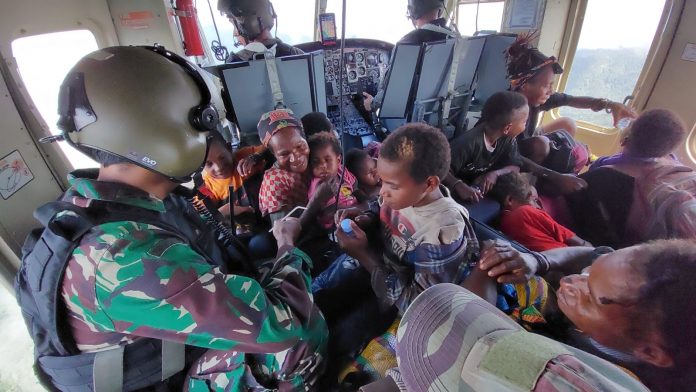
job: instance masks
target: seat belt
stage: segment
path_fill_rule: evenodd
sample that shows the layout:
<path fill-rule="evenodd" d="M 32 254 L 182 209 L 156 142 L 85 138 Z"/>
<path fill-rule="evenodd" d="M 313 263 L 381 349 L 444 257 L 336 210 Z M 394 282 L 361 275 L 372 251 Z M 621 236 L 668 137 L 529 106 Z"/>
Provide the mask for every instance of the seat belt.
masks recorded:
<path fill-rule="evenodd" d="M 442 115 L 440 120 L 443 122 L 449 117 L 452 101 L 456 93 L 454 89 L 462 52 L 464 47 L 464 39 L 460 37 L 457 37 L 454 44 L 452 61 L 450 67 L 447 83 L 446 95 L 442 103 Z M 444 124 L 440 124 L 441 128 Z"/>
<path fill-rule="evenodd" d="M 448 36 L 448 38 L 458 38 L 461 36 L 458 32 L 448 29 L 444 27 L 429 23 L 420 27 L 420 29 L 425 30 L 431 31 L 444 34 Z"/>

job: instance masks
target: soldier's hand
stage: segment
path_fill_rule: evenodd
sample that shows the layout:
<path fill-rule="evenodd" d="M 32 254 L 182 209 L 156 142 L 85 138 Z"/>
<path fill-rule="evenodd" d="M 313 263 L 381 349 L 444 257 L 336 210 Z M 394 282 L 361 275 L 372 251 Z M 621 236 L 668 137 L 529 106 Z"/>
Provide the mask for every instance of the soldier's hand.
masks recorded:
<path fill-rule="evenodd" d="M 278 245 L 279 250 L 284 245 L 294 246 L 302 230 L 299 218 L 285 217 L 276 221 L 273 226 L 273 233 Z"/>

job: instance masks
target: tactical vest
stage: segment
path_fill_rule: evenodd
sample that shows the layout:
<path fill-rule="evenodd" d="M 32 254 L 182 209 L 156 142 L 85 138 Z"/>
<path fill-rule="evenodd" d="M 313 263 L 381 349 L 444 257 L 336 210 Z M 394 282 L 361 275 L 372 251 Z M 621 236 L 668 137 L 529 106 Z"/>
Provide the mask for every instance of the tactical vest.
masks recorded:
<path fill-rule="evenodd" d="M 61 293 L 63 276 L 74 251 L 86 233 L 96 226 L 107 222 L 132 221 L 154 225 L 180 238 L 212 264 L 222 266 L 225 271 L 232 269 L 239 271 L 245 270 L 246 253 L 244 247 L 230 238 L 221 243 L 219 237 L 229 237 L 226 233 L 218 233 L 218 239 L 209 226 L 216 223 L 201 219 L 202 212 L 205 218 L 206 211 L 197 210 L 186 198 L 173 194 L 165 199 L 166 213 L 106 201 L 93 201 L 88 208 L 80 208 L 66 201 L 51 202 L 37 209 L 33 215 L 44 226 L 31 232 L 22 248 L 22 263 L 15 281 L 16 296 L 35 346 L 35 372 L 44 386 L 51 390 L 75 392 L 92 391 L 99 392 L 149 390 L 164 391 L 181 390 L 185 375 L 182 371 L 205 350 L 157 339 L 141 338 L 130 344 L 113 349 L 97 352 L 81 353 L 74 342 L 67 319 L 67 308 L 62 304 Z M 75 213 L 56 215 L 66 209 Z"/>

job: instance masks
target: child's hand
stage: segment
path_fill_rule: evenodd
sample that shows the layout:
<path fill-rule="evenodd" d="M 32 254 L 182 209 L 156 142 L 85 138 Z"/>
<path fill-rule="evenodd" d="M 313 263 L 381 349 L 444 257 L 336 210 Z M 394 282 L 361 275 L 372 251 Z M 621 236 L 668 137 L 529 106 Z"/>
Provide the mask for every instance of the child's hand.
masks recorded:
<path fill-rule="evenodd" d="M 454 190 L 456 194 L 462 201 L 476 203 L 480 201 L 483 197 L 483 195 L 479 189 L 470 186 L 462 182 L 458 182 Z"/>
<path fill-rule="evenodd" d="M 338 210 L 334 216 L 334 220 L 337 227 L 340 227 L 340 222 L 345 219 L 351 219 L 363 230 L 371 226 L 372 223 L 374 223 L 374 219 L 373 215 L 364 212 L 361 208 L 352 207 L 350 208 Z"/>
<path fill-rule="evenodd" d="M 335 233 L 336 237 L 341 248 L 350 256 L 358 260 L 365 259 L 365 255 L 368 248 L 368 240 L 365 232 L 353 221 L 351 221 L 352 234 L 348 234 L 343 231 L 339 225 L 337 225 L 337 229 Z"/>
<path fill-rule="evenodd" d="M 493 187 L 497 181 L 498 175 L 495 171 L 491 171 L 477 178 L 474 183 L 479 186 L 482 194 L 487 194 Z"/>
<path fill-rule="evenodd" d="M 508 242 L 501 240 L 486 241 L 483 246 L 478 267 L 482 270 L 487 272 L 489 277 L 495 278 L 498 283 L 523 283 L 527 281 L 536 273 L 538 265 L 537 261 L 532 255 L 521 253 L 512 247 Z"/>

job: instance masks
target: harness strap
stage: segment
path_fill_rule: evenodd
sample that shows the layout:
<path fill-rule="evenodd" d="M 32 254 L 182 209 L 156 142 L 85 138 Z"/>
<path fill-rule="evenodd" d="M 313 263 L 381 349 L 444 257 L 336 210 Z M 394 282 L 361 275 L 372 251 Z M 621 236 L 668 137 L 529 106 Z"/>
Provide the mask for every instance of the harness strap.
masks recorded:
<path fill-rule="evenodd" d="M 462 53 L 464 46 L 464 39 L 460 37 L 457 37 L 454 44 L 453 53 L 447 83 L 447 94 L 442 104 L 442 115 L 440 119 L 443 123 L 449 117 L 452 101 L 456 93 L 455 88 L 456 77 L 458 72 Z"/>
<path fill-rule="evenodd" d="M 444 34 L 448 36 L 448 38 L 459 38 L 460 34 L 458 32 L 448 29 L 444 27 L 429 23 L 420 27 L 420 29 L 425 30 L 436 32 Z"/>
<path fill-rule="evenodd" d="M 93 373 L 92 378 L 93 380 L 94 392 L 119 392 L 123 390 L 123 358 L 125 347 L 121 346 L 116 348 L 99 352 L 95 354 L 93 365 Z M 164 364 L 164 357 L 162 361 Z"/>
<path fill-rule="evenodd" d="M 269 80 L 269 85 L 271 89 L 274 108 L 283 108 L 285 107 L 283 94 L 280 83 L 278 73 L 275 55 L 270 51 L 265 51 L 265 62 L 268 76 Z"/>

